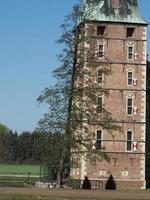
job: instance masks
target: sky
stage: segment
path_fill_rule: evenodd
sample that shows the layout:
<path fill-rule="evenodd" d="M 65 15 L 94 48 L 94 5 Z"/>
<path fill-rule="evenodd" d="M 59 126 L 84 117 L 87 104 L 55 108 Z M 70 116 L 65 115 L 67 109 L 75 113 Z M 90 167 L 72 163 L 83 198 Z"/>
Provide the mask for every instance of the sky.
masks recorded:
<path fill-rule="evenodd" d="M 61 34 L 60 26 L 63 21 L 64 17 L 72 11 L 72 6 L 79 0 L 0 0 L 0 123 L 4 124 L 10 129 L 19 133 L 26 131 L 33 131 L 36 127 L 38 122 L 47 111 L 47 105 L 38 105 L 37 98 L 41 93 L 44 88 L 53 85 L 54 81 L 51 73 L 59 64 L 57 60 L 57 54 L 62 50 L 56 42 Z M 149 15 L 150 0 L 138 0 L 140 10 L 142 15 L 147 22 L 150 22 L 150 13 Z M 147 45 L 149 45 L 148 52 L 150 47 L 150 38 Z M 148 31 L 148 36 L 150 37 L 150 31 Z"/>

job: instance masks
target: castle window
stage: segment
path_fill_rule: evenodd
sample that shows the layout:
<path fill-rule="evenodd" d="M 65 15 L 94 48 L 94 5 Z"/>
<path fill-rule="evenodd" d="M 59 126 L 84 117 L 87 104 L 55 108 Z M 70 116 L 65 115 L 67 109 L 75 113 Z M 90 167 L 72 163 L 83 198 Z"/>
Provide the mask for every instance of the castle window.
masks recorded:
<path fill-rule="evenodd" d="M 128 72 L 128 86 L 132 86 L 133 84 L 133 72 L 129 71 L 131 72 Z"/>
<path fill-rule="evenodd" d="M 127 151 L 131 151 L 132 149 L 132 141 L 133 135 L 132 131 L 127 131 L 127 138 L 126 149 Z"/>
<path fill-rule="evenodd" d="M 102 145 L 102 131 L 101 130 L 97 130 L 96 133 L 96 139 L 95 137 L 96 141 L 96 150 L 97 150 L 101 149 Z"/>
<path fill-rule="evenodd" d="M 103 109 L 103 98 L 102 97 L 98 97 L 97 104 L 98 102 L 97 111 L 98 113 L 102 113 Z"/>
<path fill-rule="evenodd" d="M 126 34 L 127 38 L 132 37 L 133 37 L 135 28 L 130 28 L 132 27 L 128 28 L 127 29 L 127 33 Z"/>
<path fill-rule="evenodd" d="M 72 157 L 71 162 L 71 166 L 74 168 L 79 168 L 80 166 L 80 158 L 76 157 Z"/>
<path fill-rule="evenodd" d="M 132 115 L 133 113 L 133 99 L 132 98 L 128 98 L 127 101 L 127 115 Z"/>
<path fill-rule="evenodd" d="M 105 26 L 97 26 L 97 36 L 103 36 L 105 32 Z"/>
<path fill-rule="evenodd" d="M 128 60 L 133 60 L 133 50 L 134 50 L 133 46 L 129 46 L 128 49 Z"/>
<path fill-rule="evenodd" d="M 98 50 L 98 56 L 99 58 L 103 58 L 104 56 L 104 45 L 99 45 Z"/>
<path fill-rule="evenodd" d="M 99 71 L 98 69 L 97 76 L 97 83 L 102 83 L 103 81 L 103 73 L 101 69 Z"/>

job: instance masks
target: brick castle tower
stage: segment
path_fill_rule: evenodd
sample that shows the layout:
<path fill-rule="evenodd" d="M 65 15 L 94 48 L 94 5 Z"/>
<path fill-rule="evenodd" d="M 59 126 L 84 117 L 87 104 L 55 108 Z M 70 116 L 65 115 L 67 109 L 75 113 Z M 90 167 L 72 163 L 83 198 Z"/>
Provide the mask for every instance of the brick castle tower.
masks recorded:
<path fill-rule="evenodd" d="M 112 123 L 122 128 L 121 130 L 108 132 L 109 131 L 102 128 L 99 123 L 90 124 L 88 128 L 89 137 L 92 137 L 95 142 L 95 148 L 100 149 L 102 148 L 109 158 L 109 161 L 102 159 L 93 163 L 91 160 L 86 158 L 84 154 L 77 157 L 79 163 L 71 168 L 71 175 L 77 179 L 83 179 L 86 174 L 90 180 L 100 180 L 105 184 L 111 174 L 112 175 L 116 183 L 117 188 L 137 188 L 143 189 L 146 187 L 145 176 L 145 161 L 146 121 L 146 66 L 147 24 L 140 15 L 136 0 L 84 0 L 84 12 L 89 11 L 84 28 L 90 27 L 92 30 L 92 38 L 95 44 L 93 53 L 98 55 L 98 60 L 99 64 L 94 68 L 84 64 L 83 68 L 88 68 L 96 79 L 88 83 L 91 84 L 98 90 L 102 88 L 109 91 L 109 94 L 98 94 L 98 100 L 97 102 L 100 114 L 101 114 L 105 108 L 112 116 Z M 103 65 L 107 66 L 111 69 L 111 73 L 106 74 L 102 72 Z M 90 48 L 86 41 L 84 41 L 81 46 L 87 49 Z M 81 132 L 87 131 L 82 129 Z M 92 117 L 92 110 L 90 113 Z"/>

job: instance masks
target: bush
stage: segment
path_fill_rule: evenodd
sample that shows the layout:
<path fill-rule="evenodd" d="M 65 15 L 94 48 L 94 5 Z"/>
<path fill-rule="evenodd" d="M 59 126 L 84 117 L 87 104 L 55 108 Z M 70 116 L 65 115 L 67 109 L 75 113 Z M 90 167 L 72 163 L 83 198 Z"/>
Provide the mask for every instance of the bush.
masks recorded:
<path fill-rule="evenodd" d="M 69 187 L 73 187 L 74 183 L 74 181 L 73 177 L 69 176 L 66 180 L 65 185 Z"/>

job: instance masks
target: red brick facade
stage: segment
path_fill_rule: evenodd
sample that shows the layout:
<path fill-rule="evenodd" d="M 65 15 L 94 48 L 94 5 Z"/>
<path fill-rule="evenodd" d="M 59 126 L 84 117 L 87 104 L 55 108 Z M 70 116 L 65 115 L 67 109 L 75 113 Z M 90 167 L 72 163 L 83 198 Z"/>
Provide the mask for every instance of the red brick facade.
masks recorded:
<path fill-rule="evenodd" d="M 97 131 L 101 130 L 101 144 L 104 149 L 103 151 L 107 154 L 109 161 L 104 159 L 96 160 L 87 158 L 86 153 L 78 156 L 79 165 L 71 168 L 71 174 L 74 178 L 83 179 L 86 174 L 91 180 L 101 180 L 105 184 L 111 174 L 112 175 L 118 188 L 129 188 L 144 189 L 146 185 L 145 182 L 145 156 L 146 116 L 146 59 L 146 25 L 141 24 L 137 24 L 105 22 L 93 22 L 95 21 L 86 23 L 86 27 L 90 27 L 93 31 L 92 36 L 94 43 L 94 51 L 97 51 L 99 45 L 103 45 L 104 49 L 104 57 L 100 59 L 99 66 L 90 68 L 90 64 L 87 65 L 91 73 L 91 76 L 96 77 L 98 69 L 105 63 L 111 71 L 108 75 L 104 73 L 102 83 L 90 82 L 86 84 L 93 84 L 93 86 L 97 88 L 97 95 L 102 96 L 103 106 L 107 111 L 111 113 L 113 119 L 113 123 L 121 128 L 121 130 L 113 131 L 103 130 L 101 126 L 96 124 L 96 122 L 92 125 L 88 124 L 88 131 L 89 137 L 94 139 Z M 105 30 L 104 34 L 100 36 L 97 36 L 97 26 L 104 26 Z M 134 34 L 130 37 L 127 36 L 127 29 L 129 28 L 134 29 Z M 109 92 L 102 95 L 98 93 L 99 88 L 103 88 Z M 129 59 L 129 47 L 133 47 L 132 52 L 132 59 Z M 132 107 L 132 113 L 128 115 L 128 106 Z M 81 43 L 83 44 L 79 47 L 84 46 L 90 49 L 89 45 Z M 130 99 L 132 99 L 132 105 L 128 105 Z M 116 5 L 119 1 L 114 1 Z M 131 81 L 129 75 L 131 71 Z M 129 145 L 127 140 L 131 142 Z M 128 132 L 130 136 L 127 136 Z"/>

